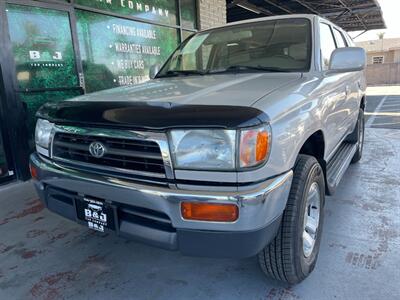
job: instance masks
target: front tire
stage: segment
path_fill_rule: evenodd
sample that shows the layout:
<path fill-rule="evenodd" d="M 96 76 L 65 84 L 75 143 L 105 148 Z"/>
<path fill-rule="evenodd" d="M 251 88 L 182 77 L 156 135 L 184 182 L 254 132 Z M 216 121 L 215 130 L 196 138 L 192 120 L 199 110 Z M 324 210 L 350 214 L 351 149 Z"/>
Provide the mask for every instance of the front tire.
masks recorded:
<path fill-rule="evenodd" d="M 259 261 L 261 268 L 265 274 L 275 279 L 292 284 L 296 284 L 302 281 L 311 273 L 315 266 L 317 260 L 321 239 L 322 227 L 324 216 L 323 210 L 325 199 L 325 185 L 323 172 L 321 166 L 314 157 L 306 155 L 299 155 L 294 170 L 294 175 L 290 192 L 286 208 L 283 214 L 282 221 L 277 235 L 274 240 L 259 253 Z"/>

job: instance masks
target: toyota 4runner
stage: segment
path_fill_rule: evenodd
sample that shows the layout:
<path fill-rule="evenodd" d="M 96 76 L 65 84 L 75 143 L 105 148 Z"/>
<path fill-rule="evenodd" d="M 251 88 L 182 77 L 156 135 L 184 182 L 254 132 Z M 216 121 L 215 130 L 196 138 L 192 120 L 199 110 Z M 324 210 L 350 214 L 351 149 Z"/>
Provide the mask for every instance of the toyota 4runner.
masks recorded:
<path fill-rule="evenodd" d="M 315 15 L 291 15 L 245 21 L 196 33 L 182 43 L 161 68 L 152 67 L 149 82 L 130 87 L 122 87 L 86 95 L 67 101 L 46 104 L 37 112 L 36 151 L 30 158 L 31 173 L 41 199 L 50 211 L 99 231 L 110 231 L 151 245 L 181 252 L 186 255 L 222 257 L 249 257 L 257 255 L 263 272 L 275 278 L 293 284 L 301 281 L 308 276 L 315 266 L 319 250 L 324 217 L 325 196 L 334 192 L 349 164 L 360 160 L 363 147 L 365 94 L 366 84 L 364 75 L 365 51 L 355 46 L 347 33 L 330 22 Z"/>

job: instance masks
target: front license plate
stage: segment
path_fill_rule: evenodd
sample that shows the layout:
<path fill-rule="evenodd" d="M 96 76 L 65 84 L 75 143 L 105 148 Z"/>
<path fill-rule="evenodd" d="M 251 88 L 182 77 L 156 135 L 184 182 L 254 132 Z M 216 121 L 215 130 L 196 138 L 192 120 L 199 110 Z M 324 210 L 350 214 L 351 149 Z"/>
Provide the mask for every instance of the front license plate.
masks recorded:
<path fill-rule="evenodd" d="M 112 207 L 111 207 L 103 202 L 94 199 L 86 198 L 86 197 L 81 200 L 77 200 L 77 208 L 78 218 L 81 220 L 86 221 L 89 228 L 97 231 L 104 232 L 105 228 L 114 229 L 114 216 Z"/>

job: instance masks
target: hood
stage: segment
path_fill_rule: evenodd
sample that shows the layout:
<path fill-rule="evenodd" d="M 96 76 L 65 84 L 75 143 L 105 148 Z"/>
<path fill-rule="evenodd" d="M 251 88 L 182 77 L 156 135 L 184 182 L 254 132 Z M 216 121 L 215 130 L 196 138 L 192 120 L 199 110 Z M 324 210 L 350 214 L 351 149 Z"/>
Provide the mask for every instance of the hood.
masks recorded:
<path fill-rule="evenodd" d="M 252 106 L 255 102 L 276 90 L 301 78 L 301 73 L 253 73 L 251 74 L 227 74 L 165 78 L 153 80 L 136 86 L 122 87 L 81 96 L 70 100 L 45 105 L 38 113 L 38 117 L 42 117 L 58 123 L 70 123 L 77 124 L 128 126 L 141 128 L 160 129 L 170 127 L 206 126 L 230 128 L 252 126 L 268 119 L 266 115 Z"/>

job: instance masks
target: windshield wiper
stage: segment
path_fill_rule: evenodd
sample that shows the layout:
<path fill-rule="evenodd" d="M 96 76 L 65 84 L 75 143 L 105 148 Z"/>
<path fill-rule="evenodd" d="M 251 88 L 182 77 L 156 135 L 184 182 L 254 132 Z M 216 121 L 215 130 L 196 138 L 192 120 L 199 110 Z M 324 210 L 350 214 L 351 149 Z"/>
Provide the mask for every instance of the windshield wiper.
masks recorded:
<path fill-rule="evenodd" d="M 291 70 L 277 67 L 270 67 L 262 66 L 258 65 L 258 66 L 237 65 L 233 65 L 226 68 L 227 69 L 217 70 L 211 70 L 206 73 L 209 74 L 227 73 L 232 72 L 246 72 L 250 71 L 265 72 L 291 72 Z"/>
<path fill-rule="evenodd" d="M 157 78 L 166 77 L 182 76 L 199 75 L 205 75 L 206 73 L 202 71 L 194 70 L 170 70 L 162 74 L 158 75 Z"/>
<path fill-rule="evenodd" d="M 256 66 L 238 65 L 233 65 L 224 69 L 220 69 L 204 71 L 196 70 L 170 70 L 164 73 L 157 76 L 156 78 L 169 77 L 181 76 L 202 75 L 206 75 L 236 72 L 247 72 L 251 71 L 254 72 L 293 72 L 289 69 L 284 69 L 277 67 Z"/>

